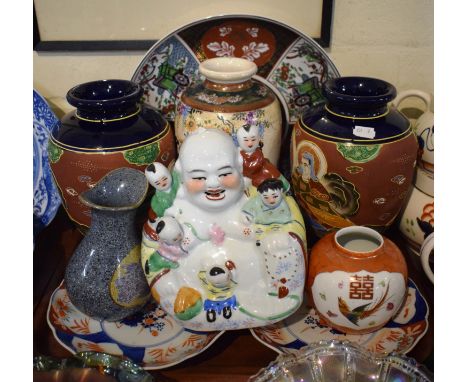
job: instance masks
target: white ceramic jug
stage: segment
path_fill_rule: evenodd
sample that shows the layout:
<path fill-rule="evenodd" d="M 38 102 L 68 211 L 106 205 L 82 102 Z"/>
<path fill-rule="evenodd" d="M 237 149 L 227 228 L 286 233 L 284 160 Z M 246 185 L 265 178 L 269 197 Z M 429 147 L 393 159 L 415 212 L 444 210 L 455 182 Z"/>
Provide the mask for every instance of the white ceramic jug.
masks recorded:
<path fill-rule="evenodd" d="M 416 254 L 419 254 L 422 243 L 434 230 L 434 181 L 433 174 L 417 166 L 413 187 L 410 190 L 405 204 L 400 215 L 399 224 L 399 230 L 408 244 L 408 248 Z"/>
<path fill-rule="evenodd" d="M 431 233 L 424 241 L 421 247 L 420 256 L 422 266 L 425 273 L 432 283 L 434 283 L 434 272 L 431 266 L 431 259 L 429 258 L 434 256 L 434 233 Z"/>
<path fill-rule="evenodd" d="M 434 130 L 434 115 L 430 110 L 431 102 L 431 98 L 428 93 L 414 89 L 409 89 L 398 94 L 394 101 L 394 105 L 398 108 L 404 99 L 411 97 L 416 97 L 424 101 L 425 107 L 423 114 L 418 118 L 414 124 L 414 129 L 418 139 L 422 152 L 419 161 L 419 166 L 424 168 L 427 171 L 434 172 L 434 144 L 433 140 Z"/>

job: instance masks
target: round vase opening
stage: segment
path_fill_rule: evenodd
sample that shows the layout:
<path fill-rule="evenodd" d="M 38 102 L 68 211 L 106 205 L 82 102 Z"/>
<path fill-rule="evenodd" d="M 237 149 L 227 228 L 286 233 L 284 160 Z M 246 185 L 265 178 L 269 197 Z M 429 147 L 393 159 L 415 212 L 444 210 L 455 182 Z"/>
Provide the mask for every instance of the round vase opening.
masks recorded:
<path fill-rule="evenodd" d="M 209 80 L 214 82 L 225 83 L 237 83 L 249 80 L 257 71 L 257 67 L 255 63 L 245 59 L 233 57 L 220 57 L 206 60 L 201 63 L 199 67 L 199 72 Z"/>
<path fill-rule="evenodd" d="M 99 81 L 94 81 L 82 84 L 70 89 L 67 95 L 67 99 L 70 104 L 77 107 L 89 103 L 97 103 L 95 102 L 109 103 L 122 102 L 128 100 L 139 100 L 143 89 L 137 84 L 127 80 L 101 80 Z"/>
<path fill-rule="evenodd" d="M 396 94 L 396 90 L 394 86 L 387 82 L 379 79 L 364 77 L 341 77 L 328 81 L 325 85 L 324 89 L 326 93 L 330 93 L 342 97 L 349 98 L 349 101 L 353 101 L 355 98 L 368 97 L 376 100 L 374 101 L 389 102 L 395 98 Z"/>
<path fill-rule="evenodd" d="M 130 168 L 120 168 L 110 172 L 103 178 L 91 189 L 80 194 L 80 200 L 85 204 L 92 208 L 104 210 L 125 210 L 137 208 L 143 201 L 147 193 L 148 185 L 145 175 L 141 171 Z"/>
<path fill-rule="evenodd" d="M 363 254 L 370 254 L 382 247 L 384 241 L 382 236 L 376 231 L 367 227 L 354 226 L 350 227 L 344 228 L 336 232 L 335 237 L 335 241 L 338 246 L 348 251 Z"/>

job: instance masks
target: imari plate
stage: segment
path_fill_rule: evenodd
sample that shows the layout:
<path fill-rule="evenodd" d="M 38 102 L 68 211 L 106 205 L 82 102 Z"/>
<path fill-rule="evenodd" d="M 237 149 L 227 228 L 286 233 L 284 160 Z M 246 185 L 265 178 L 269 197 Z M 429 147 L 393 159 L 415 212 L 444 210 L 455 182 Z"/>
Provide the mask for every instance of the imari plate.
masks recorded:
<path fill-rule="evenodd" d="M 87 351 L 102 352 L 118 356 L 125 356 L 146 369 L 160 369 L 175 365 L 204 351 L 210 346 L 221 336 L 223 332 L 200 332 L 184 329 L 154 302 L 149 304 L 140 312 L 123 320 L 115 322 L 98 321 L 82 313 L 72 304 L 62 283 L 54 292 L 50 301 L 47 314 L 47 321 L 55 337 L 60 344 L 72 353 Z"/>
<path fill-rule="evenodd" d="M 339 77 L 337 69 L 325 52 L 314 40 L 302 33 L 280 22 L 261 17 L 244 15 L 224 15 L 196 21 L 179 29 L 158 41 L 147 53 L 132 77 L 132 81 L 139 83 L 144 89 L 144 101 L 159 110 L 167 120 L 173 121 L 175 116 L 175 103 L 187 86 L 192 82 L 199 79 L 198 69 L 199 63 L 209 58 L 228 56 L 241 57 L 255 62 L 259 69 L 255 78 L 274 90 L 283 106 L 288 123 L 293 124 L 308 107 L 322 103 L 324 99 L 321 92 L 321 85 L 329 79 Z"/>
<path fill-rule="evenodd" d="M 260 328 L 251 329 L 252 334 L 258 341 L 280 353 L 295 353 L 302 347 L 318 341 L 327 340 L 348 340 L 361 346 L 366 349 L 375 353 L 386 354 L 393 352 L 404 354 L 410 351 L 425 334 L 428 327 L 428 315 L 429 311 L 427 303 L 413 281 L 409 278 L 408 287 L 408 295 L 405 304 L 398 315 L 383 328 L 375 332 L 363 335 L 348 335 L 321 324 L 320 320 L 314 309 L 310 309 L 304 304 L 293 315 L 278 323 Z"/>

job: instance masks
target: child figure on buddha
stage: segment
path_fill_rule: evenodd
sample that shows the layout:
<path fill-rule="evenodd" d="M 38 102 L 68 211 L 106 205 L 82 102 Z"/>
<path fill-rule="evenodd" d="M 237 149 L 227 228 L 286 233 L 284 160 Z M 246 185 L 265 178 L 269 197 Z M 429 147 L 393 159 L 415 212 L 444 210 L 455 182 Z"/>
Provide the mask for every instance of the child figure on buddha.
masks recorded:
<path fill-rule="evenodd" d="M 234 137 L 234 140 L 239 147 L 243 160 L 243 173 L 244 177 L 250 178 L 253 186 L 257 187 L 263 182 L 268 179 L 274 178 L 282 180 L 285 192 L 288 192 L 290 187 L 289 183 L 279 171 L 268 159 L 264 157 L 261 147 L 262 147 L 261 139 L 263 135 L 264 128 L 262 124 L 251 124 L 247 123 L 238 129 Z"/>
<path fill-rule="evenodd" d="M 173 204 L 179 185 L 178 173 L 174 172 L 171 174 L 168 168 L 161 163 L 155 162 L 145 168 L 145 175 L 149 184 L 155 188 L 155 192 L 151 200 L 151 206 L 148 212 L 148 219 L 144 226 L 144 231 L 147 236 L 154 240 L 158 239 L 157 231 L 154 228 L 157 217 L 162 217 L 166 209 Z"/>
<path fill-rule="evenodd" d="M 279 229 L 272 233 L 266 232 L 258 247 L 255 232 L 255 221 L 246 220 L 243 209 L 258 193 L 256 187 L 247 185 L 243 175 L 244 163 L 242 155 L 229 135 L 215 129 L 208 129 L 189 135 L 180 147 L 179 157 L 174 168 L 180 179 L 180 185 L 172 205 L 165 210 L 161 222 L 166 219 L 177 221 L 169 227 L 180 227 L 180 232 L 169 235 L 176 240 L 171 244 L 171 254 L 176 254 L 177 266 L 162 269 L 158 269 L 158 273 L 148 272 L 147 277 L 153 295 L 163 308 L 181 322 L 183 326 L 195 330 L 220 330 L 246 328 L 270 324 L 286 317 L 294 312 L 301 304 L 305 273 L 304 247 L 305 232 L 301 215 L 292 197 L 283 196 L 289 211 L 286 215 L 286 220 L 278 223 Z M 160 244 L 157 240 L 155 245 L 146 241 L 145 235 L 142 244 L 142 264 L 146 264 Z M 172 245 L 180 245 L 180 256 L 173 249 Z M 272 257 L 282 253 L 280 263 Z M 226 268 L 226 264 L 235 264 L 235 268 Z M 267 188 L 266 197 L 274 190 Z M 214 298 L 212 290 L 219 292 Z M 164 234 L 164 226 L 159 235 Z M 285 204 L 280 205 L 286 211 Z M 286 270 L 295 270 L 290 274 Z"/>

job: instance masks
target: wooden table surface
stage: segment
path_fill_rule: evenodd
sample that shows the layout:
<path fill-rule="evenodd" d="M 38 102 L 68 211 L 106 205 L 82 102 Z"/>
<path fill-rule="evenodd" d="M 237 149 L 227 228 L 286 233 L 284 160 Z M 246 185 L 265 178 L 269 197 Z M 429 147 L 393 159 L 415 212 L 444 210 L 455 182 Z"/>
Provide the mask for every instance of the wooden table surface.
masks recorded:
<path fill-rule="evenodd" d="M 46 314 L 50 298 L 53 292 L 63 279 L 65 267 L 74 250 L 83 237 L 73 225 L 61 207 L 53 222 L 39 234 L 36 240 L 34 252 L 34 290 L 33 294 L 34 308 L 34 336 L 33 349 L 34 355 L 44 355 L 62 358 L 68 357 L 72 354 L 57 342 L 46 321 Z M 276 358 L 278 354 L 255 340 L 248 330 L 226 332 L 209 348 L 201 354 L 169 368 L 150 372 L 154 376 L 156 381 L 215 381 L 219 382 L 226 381 L 234 382 L 245 381 L 263 367 Z M 433 328 L 433 286 L 425 276 L 417 257 L 406 252 L 396 229 L 392 228 L 386 235 L 396 242 L 404 252 L 407 260 L 409 275 L 417 285 L 420 291 L 429 304 L 429 327 L 426 334 L 407 355 L 414 358 L 421 363 L 428 361 L 431 369 L 432 363 L 434 333 Z"/>

